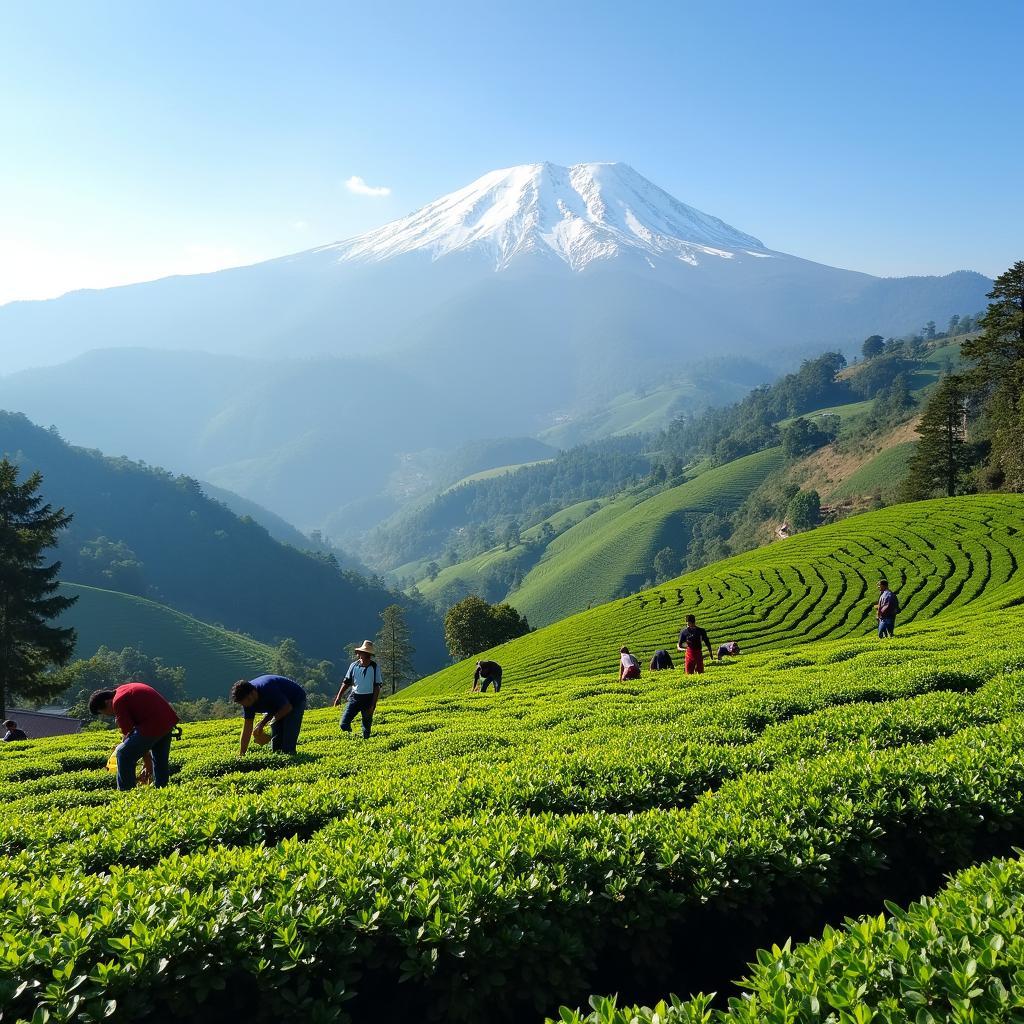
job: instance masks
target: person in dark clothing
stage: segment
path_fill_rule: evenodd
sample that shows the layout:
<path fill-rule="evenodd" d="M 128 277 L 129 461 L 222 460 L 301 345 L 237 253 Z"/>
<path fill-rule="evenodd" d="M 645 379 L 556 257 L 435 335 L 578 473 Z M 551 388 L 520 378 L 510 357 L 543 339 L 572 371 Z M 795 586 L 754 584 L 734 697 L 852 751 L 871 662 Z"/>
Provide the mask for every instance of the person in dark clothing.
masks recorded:
<path fill-rule="evenodd" d="M 155 788 L 167 786 L 169 779 L 169 756 L 172 736 L 179 719 L 173 708 L 157 690 L 141 682 L 130 682 L 113 689 L 96 690 L 90 697 L 89 708 L 93 715 L 113 716 L 122 733 L 123 740 L 115 749 L 117 769 L 117 789 L 123 791 L 133 789 L 136 784 L 136 765 L 141 758 L 144 762 L 144 770 Z"/>
<path fill-rule="evenodd" d="M 708 634 L 702 627 L 697 626 L 695 616 L 691 614 L 686 617 L 687 626 L 680 633 L 677 649 L 685 654 L 685 674 L 703 674 L 704 670 L 703 651 L 702 644 L 706 644 L 709 656 L 713 659 L 714 653 Z"/>
<path fill-rule="evenodd" d="M 890 588 L 887 580 L 883 579 L 878 582 L 878 587 L 880 596 L 876 608 L 876 616 L 878 624 L 878 638 L 890 638 L 894 636 L 896 615 L 899 609 L 899 602 L 895 595 Z"/>
<path fill-rule="evenodd" d="M 477 661 L 474 674 L 472 691 L 486 692 L 489 685 L 493 684 L 495 694 L 501 690 L 503 670 L 500 664 L 492 661 Z"/>
<path fill-rule="evenodd" d="M 650 669 L 654 671 L 669 670 L 674 669 L 674 664 L 667 650 L 661 649 L 654 653 L 650 663 Z"/>
<path fill-rule="evenodd" d="M 260 732 L 271 722 L 271 748 L 275 753 L 294 754 L 307 702 L 307 695 L 302 686 L 288 677 L 267 674 L 249 681 L 241 679 L 232 685 L 231 700 L 242 706 L 244 719 L 240 742 L 240 755 L 244 756 L 248 750 L 254 729 L 253 723 L 258 712 L 262 712 L 264 717 L 256 728 Z"/>
<path fill-rule="evenodd" d="M 340 720 L 340 727 L 343 732 L 351 732 L 351 724 L 357 713 L 361 716 L 363 740 L 370 739 L 373 715 L 381 692 L 381 678 L 377 663 L 373 660 L 374 646 L 372 641 L 366 639 L 361 646 L 355 649 L 357 660 L 351 663 L 334 702 L 335 707 L 349 694 L 345 709 Z"/>
<path fill-rule="evenodd" d="M 5 742 L 24 741 L 28 739 L 26 733 L 18 727 L 16 722 L 12 720 L 7 720 L 3 722 L 3 727 L 7 730 L 1 741 Z"/>
<path fill-rule="evenodd" d="M 722 661 L 725 656 L 738 656 L 740 653 L 739 645 L 735 640 L 719 645 L 717 653 L 717 660 Z"/>

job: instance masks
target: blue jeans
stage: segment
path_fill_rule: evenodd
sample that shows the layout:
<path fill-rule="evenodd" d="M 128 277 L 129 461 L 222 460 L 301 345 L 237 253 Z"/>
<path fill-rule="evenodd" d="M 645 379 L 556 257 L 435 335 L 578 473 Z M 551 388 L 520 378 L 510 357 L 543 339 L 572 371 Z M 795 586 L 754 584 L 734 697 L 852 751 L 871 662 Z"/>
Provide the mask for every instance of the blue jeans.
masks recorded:
<path fill-rule="evenodd" d="M 353 692 L 349 697 L 340 721 L 340 727 L 343 732 L 350 732 L 352 723 L 357 713 L 361 715 L 362 725 L 362 734 L 364 739 L 368 739 L 370 735 L 376 695 L 374 693 L 360 694 Z"/>
<path fill-rule="evenodd" d="M 169 778 L 169 755 L 172 736 L 171 731 L 160 737 L 148 737 L 140 735 L 137 730 L 133 730 L 116 748 L 117 776 L 117 788 L 122 791 L 134 789 L 136 782 L 136 767 L 138 762 L 148 750 L 151 754 L 153 766 L 152 783 L 156 789 L 167 785 Z"/>
<path fill-rule="evenodd" d="M 495 694 L 501 690 L 502 676 L 500 673 L 492 677 L 483 677 L 480 681 L 480 692 L 487 692 L 488 686 L 493 683 Z"/>
<path fill-rule="evenodd" d="M 293 705 L 289 714 L 279 721 L 273 721 L 271 728 L 271 751 L 289 754 L 296 754 L 296 747 L 305 709 L 305 704 L 301 705 Z"/>
<path fill-rule="evenodd" d="M 893 637 L 895 630 L 895 617 L 888 618 L 883 618 L 878 620 L 878 634 L 879 638 Z"/>

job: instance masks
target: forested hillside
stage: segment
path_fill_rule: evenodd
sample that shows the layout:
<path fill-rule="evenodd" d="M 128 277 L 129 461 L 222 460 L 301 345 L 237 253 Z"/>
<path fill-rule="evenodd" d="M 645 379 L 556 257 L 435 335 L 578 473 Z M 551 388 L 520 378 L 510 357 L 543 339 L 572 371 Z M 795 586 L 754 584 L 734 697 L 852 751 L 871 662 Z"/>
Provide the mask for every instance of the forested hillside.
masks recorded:
<path fill-rule="evenodd" d="M 197 481 L 150 467 L 67 445 L 57 434 L 34 425 L 21 415 L 0 412 L 0 451 L 21 465 L 24 471 L 42 471 L 45 500 L 74 514 L 74 519 L 59 543 L 64 580 L 150 597 L 207 622 L 245 633 L 263 642 L 292 637 L 308 657 L 341 660 L 343 645 L 377 633 L 380 610 L 398 599 L 407 606 L 419 663 L 424 670 L 444 660 L 440 626 L 430 610 L 338 565 L 329 555 L 306 553 L 276 541 L 252 519 L 237 517 L 223 505 L 206 497 Z"/>

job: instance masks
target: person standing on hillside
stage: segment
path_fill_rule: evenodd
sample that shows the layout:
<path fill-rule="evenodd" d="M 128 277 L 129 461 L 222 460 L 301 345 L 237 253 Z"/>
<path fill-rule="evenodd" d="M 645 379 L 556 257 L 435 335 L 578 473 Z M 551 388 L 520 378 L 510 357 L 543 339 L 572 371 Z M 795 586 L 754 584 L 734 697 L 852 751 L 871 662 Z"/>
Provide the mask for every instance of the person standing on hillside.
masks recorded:
<path fill-rule="evenodd" d="M 89 708 L 93 715 L 113 716 L 124 737 L 115 749 L 117 790 L 132 790 L 136 784 L 136 768 L 141 758 L 155 788 L 165 787 L 169 780 L 169 756 L 173 732 L 179 720 L 172 706 L 157 690 L 142 682 L 130 682 L 113 689 L 96 690 L 90 697 Z"/>
<path fill-rule="evenodd" d="M 373 717 L 381 691 L 381 678 L 377 663 L 373 660 L 374 646 L 373 641 L 365 640 L 361 646 L 355 649 L 357 660 L 351 663 L 334 702 L 335 707 L 348 695 L 346 706 L 341 718 L 340 727 L 343 732 L 351 732 L 351 724 L 357 713 L 361 716 L 363 740 L 370 738 Z"/>
<path fill-rule="evenodd" d="M 620 649 L 620 664 L 619 681 L 640 678 L 641 673 L 639 662 L 630 652 L 628 647 L 624 646 Z"/>
<path fill-rule="evenodd" d="M 244 719 L 240 742 L 240 755 L 244 756 L 248 750 L 254 729 L 253 725 L 257 712 L 262 712 L 265 716 L 256 728 L 260 733 L 271 722 L 271 748 L 275 753 L 294 754 L 307 702 L 306 692 L 302 686 L 288 677 L 267 674 L 250 680 L 238 680 L 232 685 L 231 700 L 242 706 Z"/>
<path fill-rule="evenodd" d="M 476 663 L 473 681 L 472 692 L 486 692 L 489 685 L 493 684 L 495 694 L 501 690 L 503 671 L 501 665 L 492 661 L 483 660 Z"/>
<path fill-rule="evenodd" d="M 2 742 L 24 741 L 28 739 L 26 733 L 17 726 L 17 722 L 13 720 L 7 720 L 3 722 L 3 727 L 7 730 L 5 734 L 2 738 Z"/>
<path fill-rule="evenodd" d="M 891 591 L 887 580 L 883 579 L 877 584 L 880 594 L 876 609 L 876 616 L 878 624 L 878 638 L 890 638 L 894 637 L 896 616 L 900 610 L 897 596 Z"/>
<path fill-rule="evenodd" d="M 697 626 L 695 616 L 691 614 L 686 617 L 687 626 L 680 633 L 677 650 L 685 653 L 685 674 L 703 674 L 704 670 L 703 650 L 702 644 L 707 646 L 709 657 L 714 659 L 714 652 L 707 631 L 701 627 Z"/>

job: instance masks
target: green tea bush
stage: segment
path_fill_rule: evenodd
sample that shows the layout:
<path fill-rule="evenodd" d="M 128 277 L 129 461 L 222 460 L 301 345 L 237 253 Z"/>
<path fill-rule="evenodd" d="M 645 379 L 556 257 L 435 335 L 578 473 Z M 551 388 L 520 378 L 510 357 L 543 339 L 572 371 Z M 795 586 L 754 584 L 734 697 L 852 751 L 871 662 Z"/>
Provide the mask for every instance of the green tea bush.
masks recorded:
<path fill-rule="evenodd" d="M 888 913 L 847 921 L 841 929 L 827 928 L 820 939 L 793 947 L 790 943 L 760 951 L 748 977 L 741 984 L 746 994 L 730 999 L 728 1010 L 712 1008 L 712 997 L 702 994 L 684 1001 L 674 996 L 652 1007 L 619 1007 L 615 998 L 594 997 L 590 1014 L 563 1008 L 556 1024 L 819 1024 L 825 1022 L 860 1024 L 964 1024 L 968 1022 L 1012 1022 L 1024 1019 L 1024 990 L 1020 987 L 1024 963 L 1024 864 L 1018 859 L 991 861 L 961 872 L 935 898 L 926 898 L 904 909 L 888 903 Z"/>

